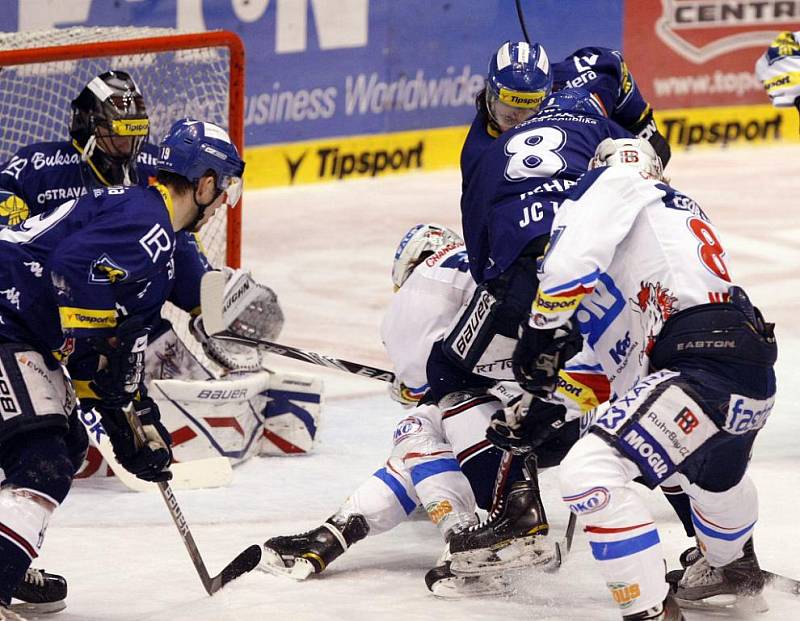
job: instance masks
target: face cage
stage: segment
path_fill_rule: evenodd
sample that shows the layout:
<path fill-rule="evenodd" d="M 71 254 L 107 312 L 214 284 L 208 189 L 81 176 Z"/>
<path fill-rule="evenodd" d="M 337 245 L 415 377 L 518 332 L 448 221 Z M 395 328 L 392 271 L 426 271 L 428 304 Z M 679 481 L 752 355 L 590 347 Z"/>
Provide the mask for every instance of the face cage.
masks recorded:
<path fill-rule="evenodd" d="M 486 89 L 486 100 L 487 108 L 490 118 L 502 132 L 504 132 L 535 116 L 539 108 L 520 108 L 509 105 L 500 101 L 498 97 L 488 86 Z"/>

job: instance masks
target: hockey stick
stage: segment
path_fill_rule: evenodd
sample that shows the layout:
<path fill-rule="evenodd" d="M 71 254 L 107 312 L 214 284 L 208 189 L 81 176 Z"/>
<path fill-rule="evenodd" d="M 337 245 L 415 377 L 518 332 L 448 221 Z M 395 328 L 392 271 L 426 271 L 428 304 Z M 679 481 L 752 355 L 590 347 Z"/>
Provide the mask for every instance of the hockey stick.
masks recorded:
<path fill-rule="evenodd" d="M 800 581 L 778 574 L 766 570 L 762 570 L 766 585 L 778 591 L 798 596 L 800 596 Z"/>
<path fill-rule="evenodd" d="M 201 303 L 203 323 L 206 333 L 215 337 L 238 343 L 257 346 L 266 352 L 342 371 L 391 383 L 395 380 L 395 374 L 386 370 L 309 351 L 264 340 L 243 337 L 228 331 L 228 325 L 224 317 L 224 312 L 235 303 L 239 292 L 235 291 L 225 298 L 225 276 L 221 272 L 213 271 L 205 274 L 201 282 Z"/>
<path fill-rule="evenodd" d="M 232 470 L 229 459 L 221 456 L 172 464 L 171 469 L 173 474 L 172 487 L 180 490 L 221 487 L 229 485 L 232 479 Z M 140 479 L 129 472 L 116 460 L 109 438 L 102 425 L 100 417 L 95 410 L 80 411 L 79 418 L 85 427 L 92 442 L 120 482 L 133 491 L 140 492 L 157 491 L 157 485 Z"/>
<path fill-rule="evenodd" d="M 521 5 L 521 0 L 516 0 L 516 8 L 519 21 L 524 37 L 526 42 L 530 44 L 531 42 L 527 29 L 524 16 Z"/>
<path fill-rule="evenodd" d="M 213 595 L 229 582 L 255 568 L 261 560 L 261 548 L 257 545 L 251 545 L 242 552 L 217 575 L 212 577 L 209 574 L 175 496 L 168 482 L 159 482 L 157 485 L 166 504 L 204 587 L 208 595 Z M 131 424 L 139 443 L 145 444 L 147 440 L 141 422 L 131 406 L 127 406 L 125 413 Z"/>

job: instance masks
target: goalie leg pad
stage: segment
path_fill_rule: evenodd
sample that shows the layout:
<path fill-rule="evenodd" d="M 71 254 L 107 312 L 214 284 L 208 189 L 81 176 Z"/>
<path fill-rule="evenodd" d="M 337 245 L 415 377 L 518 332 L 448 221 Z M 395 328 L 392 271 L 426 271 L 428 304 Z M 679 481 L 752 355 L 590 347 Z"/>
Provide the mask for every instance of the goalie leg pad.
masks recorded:
<path fill-rule="evenodd" d="M 295 373 L 271 373 L 266 406 L 263 412 L 263 429 L 260 447 L 260 455 L 293 455 L 309 453 L 313 451 L 320 422 L 324 387 L 321 379 L 310 375 Z"/>

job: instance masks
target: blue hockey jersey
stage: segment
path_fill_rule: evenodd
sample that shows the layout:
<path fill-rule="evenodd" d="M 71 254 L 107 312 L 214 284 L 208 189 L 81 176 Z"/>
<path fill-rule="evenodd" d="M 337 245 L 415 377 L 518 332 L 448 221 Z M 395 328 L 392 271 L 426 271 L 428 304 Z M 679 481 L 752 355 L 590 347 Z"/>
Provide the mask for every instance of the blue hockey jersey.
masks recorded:
<path fill-rule="evenodd" d="M 605 111 L 607 116 L 623 127 L 635 133 L 637 127 L 652 110 L 644 99 L 620 53 L 604 47 L 584 47 L 567 56 L 562 62 L 552 64 L 554 81 L 553 86 L 554 91 L 569 87 L 582 87 L 592 93 L 594 99 Z M 461 156 L 462 189 L 465 190 L 474 173 L 481 156 L 499 134 L 490 124 L 485 105 L 481 104 L 479 111 L 473 121 L 462 149 Z"/>
<path fill-rule="evenodd" d="M 0 230 L 0 341 L 29 343 L 42 353 L 53 353 L 53 361 L 62 360 L 74 350 L 76 340 L 112 335 L 121 316 L 142 316 L 147 324 L 154 325 L 160 321 L 161 308 L 172 292 L 175 276 L 174 256 L 176 245 L 171 199 L 165 187 L 156 184 L 150 187 L 114 187 L 93 190 L 81 198 L 67 201 L 54 209 L 28 219 L 16 226 Z"/>
<path fill-rule="evenodd" d="M 32 144 L 22 148 L 14 154 L 10 160 L 0 167 L 0 225 L 13 226 L 29 217 L 38 215 L 57 207 L 67 200 L 78 198 L 95 188 L 107 187 L 108 183 L 99 170 L 89 162 L 81 162 L 81 150 L 75 141 L 60 141 Z M 199 294 L 200 281 L 204 273 L 212 268 L 202 250 L 196 235 L 186 230 L 176 233 L 175 268 L 178 275 L 169 299 L 178 307 L 189 312 L 198 312 L 200 303 Z M 139 185 L 146 186 L 155 179 L 158 148 L 150 143 L 144 143 L 137 158 L 136 175 Z"/>
<path fill-rule="evenodd" d="M 599 114 L 555 110 L 541 112 L 535 117 L 506 132 L 486 149 L 461 200 L 462 226 L 472 275 L 478 284 L 496 277 L 509 267 L 532 240 L 543 235 L 549 235 L 553 217 L 561 202 L 565 200 L 581 175 L 586 171 L 598 145 L 605 138 L 631 137 L 630 133 L 612 121 Z"/>

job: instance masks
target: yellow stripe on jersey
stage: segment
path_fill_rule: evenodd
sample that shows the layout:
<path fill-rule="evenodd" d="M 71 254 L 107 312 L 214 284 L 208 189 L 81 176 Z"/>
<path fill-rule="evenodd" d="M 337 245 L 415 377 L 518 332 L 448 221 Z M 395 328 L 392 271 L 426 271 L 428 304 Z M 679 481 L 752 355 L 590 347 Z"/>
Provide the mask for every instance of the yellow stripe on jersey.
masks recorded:
<path fill-rule="evenodd" d="M 164 200 L 169 216 L 170 221 L 173 226 L 175 221 L 174 214 L 174 208 L 172 200 L 170 193 L 167 188 L 163 184 L 157 183 L 153 183 L 151 187 L 155 187 L 159 192 Z"/>
<path fill-rule="evenodd" d="M 72 307 L 59 307 L 59 312 L 62 329 L 66 330 L 71 329 L 84 328 L 91 329 L 110 328 L 117 326 L 117 314 L 116 310 L 107 310 L 87 309 Z"/>
<path fill-rule="evenodd" d="M 546 315 L 551 314 L 574 310 L 583 298 L 586 293 L 581 293 L 573 295 L 563 295 L 553 296 L 539 291 L 532 307 L 532 312 Z"/>
<path fill-rule="evenodd" d="M 90 381 L 86 380 L 74 380 L 73 378 L 72 383 L 75 389 L 78 399 L 87 399 L 85 398 L 97 399 L 99 398 L 97 394 L 91 389 L 90 385 Z"/>

